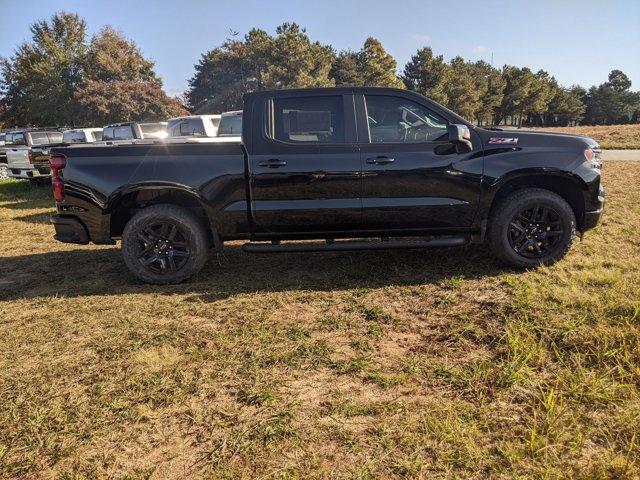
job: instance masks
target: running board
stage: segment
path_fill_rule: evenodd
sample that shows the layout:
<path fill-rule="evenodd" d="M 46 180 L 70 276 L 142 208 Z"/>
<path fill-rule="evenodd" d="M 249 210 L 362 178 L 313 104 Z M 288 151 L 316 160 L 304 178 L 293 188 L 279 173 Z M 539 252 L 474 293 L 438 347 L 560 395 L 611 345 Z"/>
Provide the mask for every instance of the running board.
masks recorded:
<path fill-rule="evenodd" d="M 465 245 L 468 241 L 468 236 L 441 236 L 415 240 L 386 239 L 376 240 L 340 241 L 338 242 L 329 240 L 324 243 L 312 242 L 295 242 L 282 244 L 277 241 L 270 243 L 265 243 L 253 242 L 245 243 L 242 247 L 245 252 L 254 253 L 306 252 L 321 251 L 377 250 L 384 249 L 411 249 L 435 247 L 451 247 Z"/>

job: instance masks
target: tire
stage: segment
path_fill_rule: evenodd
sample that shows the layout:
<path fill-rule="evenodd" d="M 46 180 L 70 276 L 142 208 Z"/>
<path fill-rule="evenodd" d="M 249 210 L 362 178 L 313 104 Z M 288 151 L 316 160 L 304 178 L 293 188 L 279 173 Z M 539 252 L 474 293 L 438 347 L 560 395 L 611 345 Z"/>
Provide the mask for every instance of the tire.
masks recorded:
<path fill-rule="evenodd" d="M 9 177 L 9 171 L 10 171 L 6 163 L 0 163 L 0 180 L 8 179 Z"/>
<path fill-rule="evenodd" d="M 143 282 L 155 284 L 173 284 L 182 282 L 200 271 L 206 262 L 209 254 L 209 245 L 207 233 L 201 221 L 188 210 L 174 205 L 162 204 L 148 207 L 135 214 L 125 226 L 122 236 L 122 251 L 125 263 L 131 272 Z"/>
<path fill-rule="evenodd" d="M 571 247 L 576 230 L 576 222 L 574 213 L 571 207 L 562 197 L 548 190 L 535 188 L 528 188 L 512 193 L 500 201 L 490 218 L 488 236 L 488 240 L 492 250 L 497 257 L 511 266 L 521 268 L 536 267 L 540 265 L 550 265 L 563 258 Z"/>

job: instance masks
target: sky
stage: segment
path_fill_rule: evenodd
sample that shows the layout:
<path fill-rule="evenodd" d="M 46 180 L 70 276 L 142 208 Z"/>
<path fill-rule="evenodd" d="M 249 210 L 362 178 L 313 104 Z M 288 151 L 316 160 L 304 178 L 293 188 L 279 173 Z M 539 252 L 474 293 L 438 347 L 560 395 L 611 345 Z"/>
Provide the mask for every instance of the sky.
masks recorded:
<path fill-rule="evenodd" d="M 360 48 L 368 36 L 375 36 L 397 60 L 399 72 L 419 47 L 428 46 L 448 60 L 458 55 L 468 60 L 483 59 L 499 67 L 508 64 L 546 70 L 566 86 L 578 83 L 586 87 L 604 82 L 612 69 L 621 69 L 631 78 L 634 90 L 640 90 L 640 0 L 474 0 L 406 0 L 402 1 L 376 0 L 296 0 L 240 0 L 127 0 L 91 1 L 83 0 L 0 0 L 2 23 L 0 27 L 0 56 L 11 56 L 18 44 L 30 39 L 29 26 L 38 19 L 48 18 L 58 10 L 76 12 L 86 19 L 90 35 L 105 25 L 111 25 L 136 43 L 147 57 L 154 61 L 168 94 L 177 95 L 184 91 L 202 53 L 222 44 L 232 30 L 244 34 L 254 27 L 261 28 L 274 35 L 277 26 L 284 22 L 296 22 L 305 28 L 311 39 L 332 45 L 338 50 Z"/>

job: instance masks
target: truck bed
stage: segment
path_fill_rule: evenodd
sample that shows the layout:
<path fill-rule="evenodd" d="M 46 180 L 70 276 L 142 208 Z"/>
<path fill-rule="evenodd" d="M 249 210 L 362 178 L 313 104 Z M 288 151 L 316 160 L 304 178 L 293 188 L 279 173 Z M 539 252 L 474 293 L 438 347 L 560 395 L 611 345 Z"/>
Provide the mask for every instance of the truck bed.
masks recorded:
<path fill-rule="evenodd" d="M 247 215 L 245 198 L 245 157 L 244 148 L 241 144 L 221 143 L 202 144 L 104 145 L 77 145 L 52 149 L 52 153 L 65 155 L 67 162 L 62 174 L 67 201 L 85 211 L 73 212 L 85 222 L 92 239 L 101 240 L 91 230 L 102 232 L 105 224 L 111 222 L 110 213 L 121 210 L 122 205 L 133 199 L 140 201 L 150 200 L 166 194 L 169 189 L 172 195 L 179 191 L 199 199 L 209 217 L 219 222 L 221 236 L 247 230 Z"/>

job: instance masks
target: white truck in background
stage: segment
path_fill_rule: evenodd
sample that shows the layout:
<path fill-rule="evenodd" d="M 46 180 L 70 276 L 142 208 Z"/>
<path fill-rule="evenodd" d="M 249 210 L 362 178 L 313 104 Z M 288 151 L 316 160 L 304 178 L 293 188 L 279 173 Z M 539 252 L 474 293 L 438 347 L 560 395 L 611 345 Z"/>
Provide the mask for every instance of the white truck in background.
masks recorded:
<path fill-rule="evenodd" d="M 163 142 L 168 143 L 238 143 L 241 141 L 242 121 L 242 111 L 233 111 L 220 114 L 202 115 L 198 115 L 179 117 L 169 119 L 167 128 L 168 136 Z"/>

